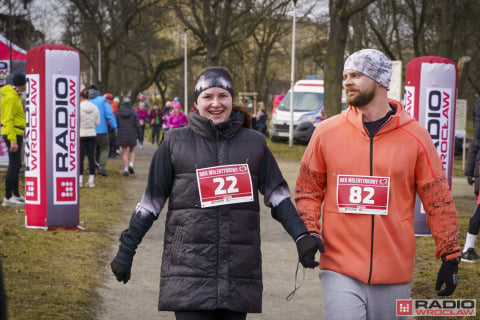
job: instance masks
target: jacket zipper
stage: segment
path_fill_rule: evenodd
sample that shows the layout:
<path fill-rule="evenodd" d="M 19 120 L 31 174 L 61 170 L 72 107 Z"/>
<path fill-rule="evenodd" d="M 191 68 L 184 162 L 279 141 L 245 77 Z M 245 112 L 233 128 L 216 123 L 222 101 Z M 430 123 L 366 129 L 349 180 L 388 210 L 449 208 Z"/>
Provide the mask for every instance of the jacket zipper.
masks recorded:
<path fill-rule="evenodd" d="M 374 235 L 374 215 L 371 215 L 371 245 L 370 252 L 371 250 L 370 257 L 370 264 L 369 271 L 368 284 L 370 284 L 372 275 L 373 263 Z M 373 137 L 370 137 L 370 176 L 373 176 Z"/>
<path fill-rule="evenodd" d="M 370 257 L 370 264 L 369 269 L 368 284 L 371 284 L 371 280 L 373 271 L 373 257 L 374 243 L 374 239 L 375 215 L 371 215 L 371 243 L 370 252 L 371 250 Z M 375 135 L 370 137 L 370 136 L 367 129 L 366 131 L 369 136 L 370 142 L 370 176 L 373 176 L 373 142 L 374 136 L 391 120 L 390 116 L 381 126 L 375 134 Z"/>

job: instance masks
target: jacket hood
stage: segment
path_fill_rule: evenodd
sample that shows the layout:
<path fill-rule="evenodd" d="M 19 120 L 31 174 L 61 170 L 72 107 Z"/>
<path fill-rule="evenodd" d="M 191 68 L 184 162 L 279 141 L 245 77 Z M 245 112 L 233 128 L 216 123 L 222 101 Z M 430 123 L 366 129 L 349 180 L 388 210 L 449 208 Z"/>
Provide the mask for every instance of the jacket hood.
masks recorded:
<path fill-rule="evenodd" d="M 81 111 L 89 114 L 93 112 L 97 109 L 96 105 L 87 100 L 83 100 L 85 101 L 81 101 L 80 105 Z"/>
<path fill-rule="evenodd" d="M 214 124 L 211 120 L 204 117 L 199 114 L 198 109 L 193 112 L 189 114 L 189 127 L 196 133 L 203 137 L 208 138 L 215 138 L 220 136 L 226 139 L 229 139 L 234 136 L 237 131 L 243 126 L 244 120 L 244 116 L 241 112 L 233 110 L 229 118 L 225 122 Z"/>
<path fill-rule="evenodd" d="M 117 114 L 119 117 L 126 118 L 130 117 L 135 111 L 131 106 L 131 105 L 130 101 L 123 101 L 118 109 Z"/>
<path fill-rule="evenodd" d="M 3 96 L 5 96 L 14 94 L 18 94 L 14 87 L 12 86 L 13 85 L 7 84 L 0 88 L 0 94 Z"/>
<path fill-rule="evenodd" d="M 93 99 L 101 95 L 100 91 L 98 91 L 98 90 L 94 88 L 90 88 L 89 90 L 88 88 L 89 95 L 89 99 Z"/>
<path fill-rule="evenodd" d="M 409 123 L 416 120 L 408 114 L 405 110 L 402 103 L 398 101 L 392 99 L 388 99 L 389 104 L 396 108 L 395 114 L 391 116 L 377 134 L 381 134 L 398 128 L 404 126 Z M 357 107 L 349 106 L 346 110 L 342 111 L 342 115 L 346 117 L 348 122 L 355 126 L 359 130 L 363 132 L 365 131 L 363 121 L 363 114 L 357 110 Z"/>

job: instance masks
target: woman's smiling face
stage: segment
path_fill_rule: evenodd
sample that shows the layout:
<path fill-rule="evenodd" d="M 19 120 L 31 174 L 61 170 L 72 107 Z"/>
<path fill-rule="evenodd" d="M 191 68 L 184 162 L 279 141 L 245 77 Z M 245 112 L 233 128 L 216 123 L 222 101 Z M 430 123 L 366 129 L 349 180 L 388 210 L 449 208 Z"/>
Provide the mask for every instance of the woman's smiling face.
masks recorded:
<path fill-rule="evenodd" d="M 201 92 L 197 99 L 196 105 L 200 115 L 211 120 L 215 124 L 221 123 L 226 121 L 230 116 L 232 111 L 232 105 L 233 101 L 229 91 L 218 87 L 211 87 Z"/>

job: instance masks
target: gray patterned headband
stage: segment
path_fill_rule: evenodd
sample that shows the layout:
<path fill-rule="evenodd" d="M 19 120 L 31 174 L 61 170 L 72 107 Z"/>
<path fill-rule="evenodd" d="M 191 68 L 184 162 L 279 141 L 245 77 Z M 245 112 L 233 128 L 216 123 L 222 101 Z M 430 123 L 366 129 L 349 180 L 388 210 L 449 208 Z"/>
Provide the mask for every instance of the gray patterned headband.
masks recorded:
<path fill-rule="evenodd" d="M 359 72 L 365 75 L 374 80 L 385 88 L 389 89 L 390 82 L 392 73 L 392 64 L 390 60 L 381 52 L 377 50 L 371 49 L 364 49 L 354 53 L 347 58 L 344 66 L 344 70 L 354 70 Z"/>
<path fill-rule="evenodd" d="M 234 93 L 232 86 L 232 80 L 227 70 L 223 68 L 219 67 L 212 67 L 204 70 L 197 78 L 195 83 L 194 96 L 194 100 L 196 104 L 197 99 L 201 92 L 205 90 L 213 87 L 217 87 L 222 88 L 228 91 L 233 99 Z"/>

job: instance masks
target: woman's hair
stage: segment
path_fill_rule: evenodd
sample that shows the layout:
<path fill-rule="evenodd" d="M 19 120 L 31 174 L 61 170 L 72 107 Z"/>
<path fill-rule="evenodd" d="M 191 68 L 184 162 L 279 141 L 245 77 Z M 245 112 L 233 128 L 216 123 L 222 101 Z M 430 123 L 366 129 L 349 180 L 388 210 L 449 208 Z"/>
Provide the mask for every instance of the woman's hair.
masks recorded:
<path fill-rule="evenodd" d="M 242 105 L 237 102 L 233 102 L 232 106 L 232 110 L 242 112 L 244 115 L 244 120 L 243 127 L 250 128 L 251 128 L 251 116 L 247 109 Z"/>
<path fill-rule="evenodd" d="M 80 95 L 82 98 L 87 99 L 89 98 L 89 93 L 88 88 L 84 88 L 81 92 Z"/>

